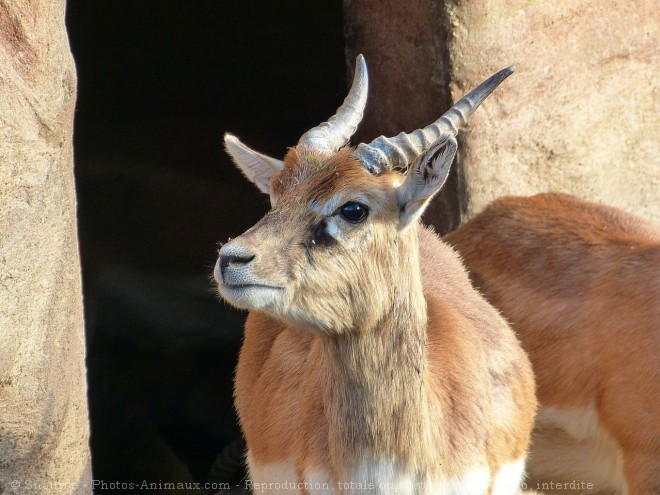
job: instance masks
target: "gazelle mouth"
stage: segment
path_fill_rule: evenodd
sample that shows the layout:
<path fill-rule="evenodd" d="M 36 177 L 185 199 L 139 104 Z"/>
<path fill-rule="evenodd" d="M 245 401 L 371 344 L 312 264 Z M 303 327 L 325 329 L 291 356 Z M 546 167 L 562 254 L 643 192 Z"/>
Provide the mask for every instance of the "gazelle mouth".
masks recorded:
<path fill-rule="evenodd" d="M 218 292 L 221 297 L 231 304 L 237 307 L 250 310 L 255 309 L 267 309 L 280 302 L 285 292 L 283 287 L 266 284 L 254 283 L 246 283 L 236 284 L 220 283 L 218 286 Z"/>
<path fill-rule="evenodd" d="M 237 290 L 254 288 L 263 289 L 279 290 L 283 290 L 283 287 L 267 285 L 263 284 L 234 284 L 222 283 L 222 287 L 225 288 Z"/>

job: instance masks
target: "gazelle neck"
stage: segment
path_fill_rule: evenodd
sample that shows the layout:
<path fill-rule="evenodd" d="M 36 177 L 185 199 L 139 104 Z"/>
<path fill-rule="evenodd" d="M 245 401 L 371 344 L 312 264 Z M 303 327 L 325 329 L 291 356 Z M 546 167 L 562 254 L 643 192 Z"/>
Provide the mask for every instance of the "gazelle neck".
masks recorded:
<path fill-rule="evenodd" d="M 330 453 L 336 469 L 341 470 L 343 466 L 355 466 L 366 460 L 388 459 L 401 464 L 420 466 L 421 446 L 429 434 L 428 419 L 426 341 L 427 323 L 426 304 L 423 296 L 419 264 L 418 237 L 416 228 L 411 228 L 405 241 L 397 243 L 397 282 L 390 287 L 392 302 L 375 328 L 358 329 L 350 333 L 323 338 L 322 380 L 324 404 L 329 426 Z"/>

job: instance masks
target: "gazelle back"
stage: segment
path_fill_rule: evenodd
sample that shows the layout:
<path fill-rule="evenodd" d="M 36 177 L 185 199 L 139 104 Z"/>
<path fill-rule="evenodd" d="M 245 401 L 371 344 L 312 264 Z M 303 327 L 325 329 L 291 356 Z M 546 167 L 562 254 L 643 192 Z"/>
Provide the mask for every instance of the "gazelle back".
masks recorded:
<path fill-rule="evenodd" d="M 434 193 L 443 185 L 456 150 L 456 133 L 467 117 L 512 70 L 506 69 L 492 77 L 427 128 L 351 148 L 344 147 L 361 118 L 367 95 L 366 64 L 359 56 L 352 90 L 334 117 L 306 133 L 282 162 L 255 152 L 230 135 L 225 137 L 227 149 L 246 176 L 271 198 L 272 210 L 250 230 L 222 246 L 214 273 L 221 296 L 233 305 L 250 310 L 236 377 L 235 402 L 247 441 L 250 479 L 256 491 L 279 493 L 498 494 L 517 494 L 535 411 L 534 385 L 530 365 L 508 325 L 472 287 L 459 258 L 435 234 L 418 224 L 418 219 Z"/>
<path fill-rule="evenodd" d="M 500 198 L 469 222 L 444 238 L 460 252 L 477 286 L 511 323 L 532 361 L 536 375 L 540 407 L 529 465 L 531 486 L 546 489 L 553 483 L 560 486 L 556 493 L 603 493 L 649 495 L 660 493 L 660 229 L 622 211 L 562 194 L 542 194 L 526 198 Z"/>

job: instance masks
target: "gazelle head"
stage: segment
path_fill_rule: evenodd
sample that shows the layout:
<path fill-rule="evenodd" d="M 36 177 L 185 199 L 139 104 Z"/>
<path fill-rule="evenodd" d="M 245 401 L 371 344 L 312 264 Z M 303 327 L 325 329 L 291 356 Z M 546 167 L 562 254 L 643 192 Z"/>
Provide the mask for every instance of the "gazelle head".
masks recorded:
<path fill-rule="evenodd" d="M 362 117 L 367 98 L 368 82 L 365 60 L 359 55 L 351 91 L 336 114 L 327 121 L 305 133 L 282 161 L 261 154 L 248 148 L 232 135 L 225 135 L 226 148 L 242 172 L 263 192 L 270 195 L 272 209 L 253 227 L 221 248 L 214 272 L 220 295 L 232 304 L 241 308 L 262 310 L 274 317 L 305 328 L 332 334 L 374 327 L 398 299 L 407 298 L 411 285 L 419 282 L 416 229 L 412 228 L 433 196 L 443 186 L 456 152 L 456 134 L 471 113 L 514 70 L 510 68 L 498 72 L 463 98 L 439 119 L 428 127 L 392 138 L 379 137 L 371 143 L 351 148 L 346 146 Z"/>

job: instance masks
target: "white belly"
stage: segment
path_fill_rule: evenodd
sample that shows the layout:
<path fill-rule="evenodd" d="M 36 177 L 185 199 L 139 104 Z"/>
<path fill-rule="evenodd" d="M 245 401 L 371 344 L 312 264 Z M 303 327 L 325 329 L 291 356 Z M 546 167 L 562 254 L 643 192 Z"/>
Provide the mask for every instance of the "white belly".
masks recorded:
<path fill-rule="evenodd" d="M 593 495 L 604 493 L 619 495 L 626 495 L 628 492 L 623 474 L 623 465 L 621 452 L 617 444 L 611 436 L 599 426 L 595 408 L 580 410 L 564 410 L 553 408 L 544 408 L 538 413 L 532 443 L 532 450 L 527 464 L 528 477 L 527 488 L 550 494 L 555 493 L 565 495 L 583 493 Z"/>

